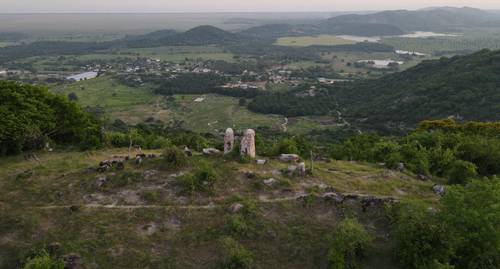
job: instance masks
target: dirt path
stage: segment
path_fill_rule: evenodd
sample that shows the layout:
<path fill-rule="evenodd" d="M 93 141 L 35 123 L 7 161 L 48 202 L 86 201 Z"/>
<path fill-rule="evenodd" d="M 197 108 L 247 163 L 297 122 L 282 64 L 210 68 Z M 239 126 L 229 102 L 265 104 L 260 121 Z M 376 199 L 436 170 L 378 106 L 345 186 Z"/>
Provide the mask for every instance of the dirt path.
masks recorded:
<path fill-rule="evenodd" d="M 205 205 L 122 205 L 110 204 L 106 205 L 98 204 L 69 205 L 59 205 L 47 206 L 31 207 L 34 209 L 46 210 L 63 209 L 68 209 L 72 207 L 72 206 L 81 207 L 88 209 L 114 209 L 125 210 L 148 209 L 176 209 L 199 210 L 209 210 L 214 209 L 223 206 L 212 203 Z M 299 192 L 294 194 L 294 195 L 276 198 L 270 198 L 264 195 L 258 196 L 258 202 L 264 204 L 268 204 L 284 202 L 295 201 L 301 198 L 310 195 L 305 192 Z M 396 201 L 395 197 L 389 197 L 375 196 L 363 194 L 345 193 L 338 193 L 345 197 L 355 197 L 359 199 L 368 198 L 386 199 L 390 199 Z"/>

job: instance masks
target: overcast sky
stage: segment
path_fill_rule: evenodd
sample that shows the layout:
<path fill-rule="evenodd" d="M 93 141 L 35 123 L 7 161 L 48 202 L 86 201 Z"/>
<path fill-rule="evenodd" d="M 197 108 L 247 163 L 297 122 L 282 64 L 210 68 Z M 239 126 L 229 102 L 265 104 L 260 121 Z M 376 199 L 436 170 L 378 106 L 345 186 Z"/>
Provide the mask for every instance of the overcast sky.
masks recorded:
<path fill-rule="evenodd" d="M 469 6 L 488 9 L 500 9 L 500 0 L 344 0 L 340 1 L 336 0 L 0 0 L 0 13 L 33 12 L 243 12 L 262 11 L 277 12 L 296 11 L 300 12 L 307 11 L 343 11 L 366 10 L 405 9 L 415 9 L 433 6 Z"/>

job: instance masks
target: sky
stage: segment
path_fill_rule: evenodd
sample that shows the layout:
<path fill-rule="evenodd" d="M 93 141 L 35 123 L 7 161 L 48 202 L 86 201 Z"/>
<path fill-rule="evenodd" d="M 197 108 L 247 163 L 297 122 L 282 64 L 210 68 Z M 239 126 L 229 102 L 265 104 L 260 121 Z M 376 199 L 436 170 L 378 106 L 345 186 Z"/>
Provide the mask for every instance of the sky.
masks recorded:
<path fill-rule="evenodd" d="M 341 11 L 403 9 L 415 9 L 434 6 L 468 6 L 486 9 L 500 9 L 500 0 L 346 0 L 232 0 L 0 0 L 0 13 L 62 12 L 276 12 Z"/>

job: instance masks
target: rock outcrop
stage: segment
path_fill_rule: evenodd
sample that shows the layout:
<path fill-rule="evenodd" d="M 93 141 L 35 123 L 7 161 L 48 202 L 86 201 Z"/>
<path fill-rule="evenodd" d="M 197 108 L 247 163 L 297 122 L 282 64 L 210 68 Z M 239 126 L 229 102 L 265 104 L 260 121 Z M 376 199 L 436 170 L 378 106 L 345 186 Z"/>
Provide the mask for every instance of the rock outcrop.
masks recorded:
<path fill-rule="evenodd" d="M 234 142 L 235 138 L 234 136 L 234 132 L 232 128 L 228 128 L 225 133 L 224 140 L 224 154 L 228 154 L 231 153 L 234 147 Z"/>
<path fill-rule="evenodd" d="M 246 129 L 244 133 L 241 143 L 240 153 L 241 155 L 245 155 L 251 158 L 255 158 L 256 157 L 255 138 L 255 131 L 252 129 Z"/>

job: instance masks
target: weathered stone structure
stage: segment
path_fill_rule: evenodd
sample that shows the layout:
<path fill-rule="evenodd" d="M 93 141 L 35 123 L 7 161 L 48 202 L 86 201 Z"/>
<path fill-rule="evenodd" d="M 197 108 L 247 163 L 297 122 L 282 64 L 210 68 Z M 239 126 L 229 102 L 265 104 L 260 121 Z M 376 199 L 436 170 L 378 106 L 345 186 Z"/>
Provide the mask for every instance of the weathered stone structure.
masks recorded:
<path fill-rule="evenodd" d="M 228 128 L 225 133 L 224 140 L 224 154 L 228 154 L 232 152 L 234 145 L 235 136 L 234 138 L 234 132 L 232 128 Z"/>
<path fill-rule="evenodd" d="M 255 138 L 255 131 L 252 129 L 246 129 L 244 133 L 241 143 L 240 154 L 249 156 L 250 158 L 254 158 L 256 157 Z"/>

